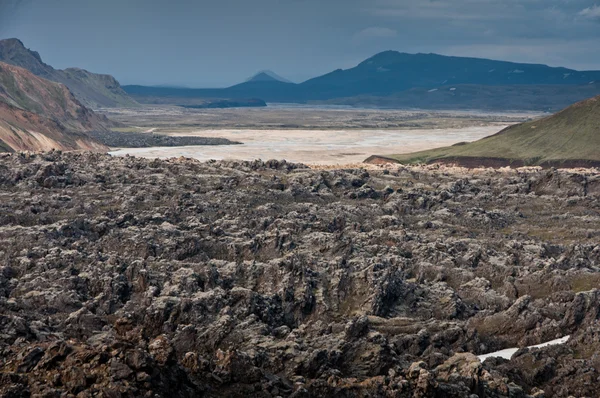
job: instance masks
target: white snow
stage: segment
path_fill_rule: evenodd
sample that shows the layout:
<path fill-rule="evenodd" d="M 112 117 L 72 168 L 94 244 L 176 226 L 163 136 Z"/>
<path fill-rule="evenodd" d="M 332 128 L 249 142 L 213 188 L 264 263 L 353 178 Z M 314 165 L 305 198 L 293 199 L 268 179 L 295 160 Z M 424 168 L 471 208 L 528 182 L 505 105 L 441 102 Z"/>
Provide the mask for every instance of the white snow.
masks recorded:
<path fill-rule="evenodd" d="M 482 363 L 486 359 L 492 357 L 500 357 L 505 359 L 510 360 L 513 355 L 520 349 L 518 348 L 510 348 L 491 353 L 477 356 Z M 556 345 L 565 344 L 569 340 L 570 336 L 565 336 L 565 337 L 544 343 L 528 347 L 526 348 L 541 348 L 549 346 Z"/>

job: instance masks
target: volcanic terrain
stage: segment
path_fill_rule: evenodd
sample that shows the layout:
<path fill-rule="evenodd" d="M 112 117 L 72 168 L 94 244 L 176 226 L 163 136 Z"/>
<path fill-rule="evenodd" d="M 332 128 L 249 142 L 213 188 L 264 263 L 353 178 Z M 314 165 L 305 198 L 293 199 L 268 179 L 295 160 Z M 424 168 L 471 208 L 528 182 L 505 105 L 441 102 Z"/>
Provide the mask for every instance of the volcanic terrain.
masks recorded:
<path fill-rule="evenodd" d="M 468 170 L 437 165 L 424 167 L 393 165 L 343 170 L 311 170 L 302 165 L 276 161 L 202 163 L 188 159 L 154 160 L 110 157 L 104 154 L 51 152 L 43 154 L 0 154 L 0 395 L 5 397 L 54 396 L 289 397 L 541 397 L 596 396 L 600 371 L 600 290 L 600 172 L 592 170 L 490 169 Z M 511 360 L 492 358 L 482 363 L 475 356 L 506 348 L 533 345 L 571 335 L 566 344 L 518 351 Z"/>

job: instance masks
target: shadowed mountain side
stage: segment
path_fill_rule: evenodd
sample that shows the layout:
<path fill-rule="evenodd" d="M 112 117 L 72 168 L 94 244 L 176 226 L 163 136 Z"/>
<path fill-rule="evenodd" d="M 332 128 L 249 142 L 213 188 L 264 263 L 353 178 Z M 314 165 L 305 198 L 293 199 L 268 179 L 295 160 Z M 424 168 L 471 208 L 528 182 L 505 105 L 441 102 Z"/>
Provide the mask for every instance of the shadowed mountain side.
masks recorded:
<path fill-rule="evenodd" d="M 600 94 L 600 82 L 583 85 L 523 85 L 501 86 L 465 85 L 445 86 L 433 89 L 415 88 L 387 96 L 363 96 L 340 98 L 323 101 L 311 101 L 316 104 L 323 104 L 387 108 L 409 108 L 443 110 L 467 110 L 471 109 L 486 110 L 507 110 L 555 112 L 577 102 Z"/>
<path fill-rule="evenodd" d="M 496 134 L 471 143 L 463 143 L 452 146 L 409 154 L 400 155 L 374 156 L 365 161 L 371 163 L 377 163 L 389 161 L 409 164 L 420 163 L 453 163 L 469 167 L 488 166 L 496 167 L 534 165 L 564 167 L 600 167 L 600 96 L 598 96 L 575 104 L 549 117 L 509 127 Z"/>

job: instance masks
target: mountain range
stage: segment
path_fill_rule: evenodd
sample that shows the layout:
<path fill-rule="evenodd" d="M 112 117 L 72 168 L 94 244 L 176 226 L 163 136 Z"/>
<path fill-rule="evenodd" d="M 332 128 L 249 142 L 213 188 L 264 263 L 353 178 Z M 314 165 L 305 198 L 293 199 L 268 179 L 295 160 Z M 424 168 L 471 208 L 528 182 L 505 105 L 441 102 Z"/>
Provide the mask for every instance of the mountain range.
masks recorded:
<path fill-rule="evenodd" d="M 560 167 L 600 167 L 600 95 L 577 103 L 549 117 L 511 126 L 496 134 L 471 143 L 456 144 L 452 146 L 414 153 L 398 155 L 375 156 L 366 160 L 370 163 L 392 162 L 407 163 L 451 163 L 471 167 L 478 167 L 484 165 L 493 167 L 534 165 Z"/>
<path fill-rule="evenodd" d="M 346 70 L 339 69 L 328 74 L 303 82 L 303 88 L 317 88 L 316 99 L 328 99 L 368 94 L 373 95 L 387 95 L 417 87 L 431 89 L 445 86 L 466 85 L 505 86 L 510 85 L 577 85 L 600 81 L 600 71 L 589 71 L 581 72 L 565 68 L 556 68 L 545 65 L 517 63 L 484 59 L 446 56 L 434 54 L 409 54 L 392 51 L 386 51 L 369 58 L 353 68 Z"/>
<path fill-rule="evenodd" d="M 600 93 L 600 71 L 583 71 L 537 64 L 517 63 L 484 59 L 446 56 L 434 54 L 410 54 L 391 51 L 386 51 L 369 58 L 353 68 L 345 70 L 340 69 L 298 84 L 282 81 L 263 74 L 240 84 L 221 89 L 187 89 L 163 87 L 123 86 L 124 90 L 142 103 L 146 97 L 197 98 L 259 98 L 269 102 L 322 103 L 390 107 L 407 107 L 455 109 L 460 108 L 557 110 L 571 103 Z M 498 96 L 503 96 L 503 100 L 498 102 Z"/>
<path fill-rule="evenodd" d="M 33 151 L 42 151 L 54 149 L 67 150 L 84 150 L 103 151 L 108 149 L 86 133 L 95 130 L 102 131 L 113 125 L 110 121 L 82 105 L 64 85 L 47 80 L 35 75 L 26 69 L 0 62 L 0 152 L 9 152 L 26 150 Z"/>
<path fill-rule="evenodd" d="M 155 87 L 132 85 L 123 86 L 112 76 L 92 73 L 79 68 L 57 69 L 44 63 L 38 52 L 27 49 L 19 39 L 0 40 L 0 61 L 24 68 L 45 79 L 65 84 L 83 105 L 90 108 L 139 106 L 138 102 L 152 104 L 167 104 L 206 107 L 233 106 L 257 106 L 266 102 L 279 102 L 344 105 L 389 108 L 515 110 L 556 111 L 578 101 L 600 94 L 600 71 L 579 71 L 562 67 L 430 54 L 410 54 L 393 51 L 382 52 L 349 69 L 342 69 L 296 84 L 268 70 L 259 72 L 244 82 L 230 87 L 218 89 L 199 89 L 161 86 Z"/>
<path fill-rule="evenodd" d="M 93 73 L 79 68 L 70 68 L 62 70 L 58 70 L 43 62 L 41 56 L 37 52 L 27 49 L 21 41 L 17 39 L 0 40 L 0 61 L 23 68 L 42 78 L 63 84 L 69 88 L 74 95 L 83 105 L 91 108 L 112 107 L 130 107 L 139 105 L 121 87 L 118 81 L 113 76 Z"/>

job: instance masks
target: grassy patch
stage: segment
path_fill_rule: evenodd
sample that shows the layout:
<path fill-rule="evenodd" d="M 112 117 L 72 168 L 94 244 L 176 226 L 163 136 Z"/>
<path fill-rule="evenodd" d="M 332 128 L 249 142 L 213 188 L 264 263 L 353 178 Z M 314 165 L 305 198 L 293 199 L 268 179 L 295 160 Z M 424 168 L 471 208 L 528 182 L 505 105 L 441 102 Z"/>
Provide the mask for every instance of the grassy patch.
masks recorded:
<path fill-rule="evenodd" d="M 570 162 L 583 160 L 592 162 L 600 162 L 600 102 L 600 96 L 576 104 L 550 117 L 512 126 L 496 134 L 468 144 L 457 145 L 409 154 L 395 155 L 384 155 L 406 164 L 430 163 L 436 161 L 455 160 L 459 163 L 485 161 L 485 160 L 516 165 L 570 164 Z"/>

